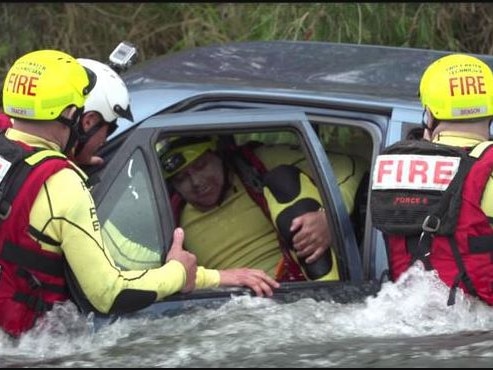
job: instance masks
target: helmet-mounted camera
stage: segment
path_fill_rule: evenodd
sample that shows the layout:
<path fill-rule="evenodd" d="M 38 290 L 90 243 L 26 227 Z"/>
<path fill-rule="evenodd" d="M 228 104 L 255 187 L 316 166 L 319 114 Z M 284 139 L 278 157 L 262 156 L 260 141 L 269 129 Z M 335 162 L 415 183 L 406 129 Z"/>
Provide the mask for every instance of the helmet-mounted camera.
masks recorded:
<path fill-rule="evenodd" d="M 109 64 L 117 73 L 121 73 L 127 70 L 130 66 L 134 64 L 136 60 L 138 55 L 136 47 L 131 43 L 127 41 L 121 41 L 118 45 L 112 52 L 109 57 Z"/>

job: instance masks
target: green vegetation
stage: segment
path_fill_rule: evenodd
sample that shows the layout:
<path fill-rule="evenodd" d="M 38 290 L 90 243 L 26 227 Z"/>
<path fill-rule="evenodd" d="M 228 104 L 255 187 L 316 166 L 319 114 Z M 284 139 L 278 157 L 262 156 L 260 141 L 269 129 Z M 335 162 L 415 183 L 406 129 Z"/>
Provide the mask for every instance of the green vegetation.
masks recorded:
<path fill-rule="evenodd" d="M 52 48 L 64 50 L 77 57 L 82 56 L 106 61 L 109 54 L 120 41 L 127 40 L 135 44 L 139 49 L 140 62 L 157 55 L 197 46 L 234 41 L 263 40 L 300 40 L 389 45 L 393 46 L 414 47 L 488 54 L 493 53 L 493 6 L 487 3 L 0 3 L 0 77 L 4 75 L 10 64 L 20 55 L 32 50 L 43 48 Z"/>

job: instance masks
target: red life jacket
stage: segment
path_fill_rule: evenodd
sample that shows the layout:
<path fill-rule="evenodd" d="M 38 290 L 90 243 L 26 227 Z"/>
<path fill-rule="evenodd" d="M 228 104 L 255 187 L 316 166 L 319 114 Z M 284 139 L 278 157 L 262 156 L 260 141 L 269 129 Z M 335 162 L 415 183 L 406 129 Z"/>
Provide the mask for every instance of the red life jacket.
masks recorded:
<path fill-rule="evenodd" d="M 60 170 L 71 165 L 61 153 L 48 150 L 36 150 L 23 144 L 6 139 L 4 135 L 0 135 L 0 327 L 6 332 L 15 337 L 32 328 L 37 318 L 52 308 L 53 303 L 68 300 L 68 295 L 64 275 L 64 260 L 62 255 L 40 249 L 40 244 L 31 237 L 53 245 L 61 245 L 33 227 L 29 223 L 29 215 L 33 204 L 44 182 L 51 176 Z M 8 160 L 11 164 L 10 168 L 2 174 L 2 168 Z"/>
<path fill-rule="evenodd" d="M 481 201 L 485 187 L 493 171 L 493 144 L 485 142 L 470 151 L 425 141 L 405 141 L 393 145 L 384 151 L 377 159 L 372 182 L 371 209 L 374 226 L 384 233 L 389 261 L 391 278 L 395 280 L 416 260 L 421 260 L 427 269 L 435 269 L 442 281 L 451 288 L 448 304 L 454 304 L 457 287 L 493 306 L 493 229 L 487 216 L 481 208 Z"/>
<path fill-rule="evenodd" d="M 12 124 L 10 120 L 10 117 L 2 113 L 0 113 L 0 132 L 6 131 L 8 128 L 12 127 Z"/>
<path fill-rule="evenodd" d="M 268 171 L 263 163 L 255 154 L 253 150 L 256 145 L 255 143 L 248 143 L 241 146 L 237 146 L 233 144 L 227 145 L 224 150 L 228 153 L 227 158 L 233 162 L 234 167 L 242 182 L 247 192 L 252 199 L 261 209 L 269 221 L 271 221 L 270 212 L 268 208 L 267 202 L 263 193 L 262 184 L 258 177 Z M 283 257 L 280 268 L 276 277 L 277 281 L 304 281 L 306 279 L 300 267 L 291 254 L 283 239 L 278 234 L 278 238 Z M 180 220 L 181 212 L 186 203 L 178 192 L 173 192 L 171 196 L 171 203 L 176 224 L 179 224 Z"/>

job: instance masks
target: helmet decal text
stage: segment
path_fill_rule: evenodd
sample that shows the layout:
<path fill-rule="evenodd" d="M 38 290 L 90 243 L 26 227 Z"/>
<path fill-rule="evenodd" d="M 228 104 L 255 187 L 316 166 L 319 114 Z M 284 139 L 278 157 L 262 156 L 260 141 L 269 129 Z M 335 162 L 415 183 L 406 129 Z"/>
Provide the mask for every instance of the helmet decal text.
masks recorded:
<path fill-rule="evenodd" d="M 30 76 L 19 74 L 11 73 L 6 83 L 6 91 L 11 92 L 17 94 L 32 96 L 36 96 L 37 83 L 40 77 L 36 76 Z"/>
<path fill-rule="evenodd" d="M 484 78 L 483 76 L 464 76 L 460 77 L 453 77 L 449 79 L 450 93 L 451 96 L 455 96 L 456 94 L 465 95 L 471 95 L 486 94 Z"/>

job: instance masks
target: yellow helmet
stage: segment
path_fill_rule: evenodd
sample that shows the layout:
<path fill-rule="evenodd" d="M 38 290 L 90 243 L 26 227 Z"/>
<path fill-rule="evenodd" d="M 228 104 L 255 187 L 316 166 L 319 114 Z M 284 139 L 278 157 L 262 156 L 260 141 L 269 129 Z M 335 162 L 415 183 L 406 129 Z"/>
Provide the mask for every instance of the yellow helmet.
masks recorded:
<path fill-rule="evenodd" d="M 15 61 L 6 76 L 3 88 L 3 106 L 5 113 L 10 116 L 30 120 L 56 120 L 66 108 L 73 105 L 79 108 L 83 107 L 87 95 L 95 83 L 86 69 L 71 56 L 61 51 L 55 50 L 38 50 L 24 55 Z"/>
<path fill-rule="evenodd" d="M 174 175 L 186 167 L 192 162 L 208 150 L 215 151 L 217 147 L 217 141 L 215 138 L 207 137 L 179 137 L 170 139 L 166 142 L 157 142 L 157 148 L 158 154 L 161 161 L 164 174 L 164 177 L 167 179 Z"/>
<path fill-rule="evenodd" d="M 455 121 L 493 116 L 493 73 L 489 66 L 477 58 L 469 55 L 461 54 L 451 54 L 437 60 L 427 67 L 421 78 L 419 90 L 420 98 L 423 106 L 428 108 L 437 120 L 446 120 Z"/>

